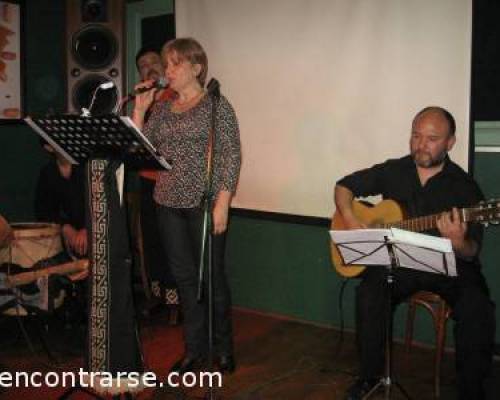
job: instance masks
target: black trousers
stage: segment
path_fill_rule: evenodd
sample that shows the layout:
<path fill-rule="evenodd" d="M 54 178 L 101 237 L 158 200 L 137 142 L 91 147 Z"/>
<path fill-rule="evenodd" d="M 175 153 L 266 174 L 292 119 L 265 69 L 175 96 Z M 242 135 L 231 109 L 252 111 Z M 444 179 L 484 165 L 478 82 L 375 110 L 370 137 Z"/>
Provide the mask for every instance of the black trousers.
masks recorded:
<path fill-rule="evenodd" d="M 141 190 L 141 226 L 143 238 L 144 252 L 144 256 L 145 262 L 149 269 L 152 283 L 158 285 L 158 293 L 154 290 L 156 296 L 160 297 L 162 301 L 167 304 L 178 304 L 177 295 L 177 286 L 166 257 L 165 252 L 159 230 L 156 204 L 153 199 L 155 181 L 142 177 L 140 178 Z M 164 292 L 167 292 L 167 296 Z"/>
<path fill-rule="evenodd" d="M 198 208 L 188 209 L 180 209 L 158 206 L 159 227 L 165 247 L 168 261 L 179 291 L 184 320 L 184 330 L 185 350 L 187 356 L 202 356 L 206 354 L 208 347 L 207 311 L 207 289 L 204 293 L 203 300 L 200 304 L 197 300 L 198 270 L 199 266 L 202 224 L 202 210 Z M 213 261 L 214 301 L 214 330 L 215 352 L 220 355 L 233 355 L 233 345 L 231 311 L 231 296 L 225 272 L 224 258 L 226 233 L 213 236 Z"/>
<path fill-rule="evenodd" d="M 459 277 L 455 278 L 400 268 L 394 271 L 393 298 L 394 306 L 418 291 L 425 290 L 440 294 L 452 309 L 452 317 L 455 322 L 454 329 L 456 352 L 456 364 L 459 399 L 473 400 L 484 398 L 484 380 L 490 374 L 494 344 L 495 328 L 494 305 L 489 298 L 489 292 L 484 279 L 479 270 L 471 268 L 458 268 Z M 356 322 L 357 342 L 360 361 L 360 376 L 365 379 L 375 378 L 383 375 L 384 367 L 384 345 L 386 314 L 387 284 L 386 279 L 387 273 L 384 267 L 370 266 L 364 272 L 356 293 Z"/>

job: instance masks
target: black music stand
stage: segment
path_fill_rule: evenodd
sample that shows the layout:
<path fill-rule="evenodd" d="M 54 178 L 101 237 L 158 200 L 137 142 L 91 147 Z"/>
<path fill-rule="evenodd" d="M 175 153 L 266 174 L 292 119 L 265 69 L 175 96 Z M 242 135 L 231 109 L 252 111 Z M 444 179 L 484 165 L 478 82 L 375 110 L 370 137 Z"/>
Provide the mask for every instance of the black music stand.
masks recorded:
<path fill-rule="evenodd" d="M 456 276 L 456 263 L 449 239 L 435 237 L 393 228 L 391 229 L 364 229 L 345 231 L 330 231 L 331 237 L 337 246 L 344 260 L 346 265 L 354 265 L 365 264 L 369 269 L 370 265 L 386 266 L 387 297 L 386 301 L 385 362 L 384 375 L 363 399 L 369 399 L 380 387 L 384 388 L 386 400 L 391 399 L 392 387 L 396 387 L 406 399 L 411 399 L 405 389 L 393 378 L 392 353 L 392 332 L 393 312 L 392 308 L 394 277 L 394 270 L 402 267 L 443 274 L 449 276 Z"/>
<path fill-rule="evenodd" d="M 153 146 L 128 117 L 120 117 L 116 115 L 88 116 L 68 115 L 58 115 L 48 117 L 26 118 L 26 122 L 59 153 L 72 164 L 87 163 L 87 209 L 89 233 L 89 248 L 91 265 L 88 334 L 88 350 L 86 355 L 88 371 L 115 373 L 119 365 L 120 370 L 128 365 L 129 371 L 142 371 L 143 363 L 134 316 L 130 279 L 131 265 L 126 219 L 123 203 L 123 163 L 132 168 L 171 169 L 169 163 L 162 158 Z M 96 396 L 95 387 L 92 392 L 79 385 L 68 390 L 61 398 L 66 399 L 74 392 L 80 390 Z"/>
<path fill-rule="evenodd" d="M 113 115 L 93 116 L 85 117 L 77 115 L 58 115 L 54 116 L 34 118 L 28 117 L 24 121 L 60 154 L 74 165 L 79 164 L 93 158 L 117 159 L 123 162 L 130 168 L 171 169 L 170 165 L 158 152 L 150 142 L 135 125 L 130 118 Z"/>

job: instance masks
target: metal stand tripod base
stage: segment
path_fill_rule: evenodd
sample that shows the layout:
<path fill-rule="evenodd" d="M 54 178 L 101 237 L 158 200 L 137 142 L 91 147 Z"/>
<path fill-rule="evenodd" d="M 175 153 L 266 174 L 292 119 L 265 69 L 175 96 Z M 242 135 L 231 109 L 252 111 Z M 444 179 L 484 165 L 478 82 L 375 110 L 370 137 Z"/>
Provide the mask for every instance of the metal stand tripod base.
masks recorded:
<path fill-rule="evenodd" d="M 389 377 L 383 377 L 363 398 L 363 400 L 367 400 L 374 394 L 382 387 L 384 388 L 384 399 L 388 400 L 391 399 L 392 389 L 393 387 L 397 388 L 406 399 L 411 400 L 411 398 L 403 387 L 398 383 L 394 381 Z"/>
<path fill-rule="evenodd" d="M 392 242 L 391 244 L 386 236 L 386 244 L 391 260 L 391 264 L 388 266 L 386 279 L 387 285 L 386 314 L 385 333 L 385 376 L 381 378 L 380 382 L 375 385 L 367 394 L 363 399 L 364 400 L 369 398 L 373 394 L 377 392 L 380 387 L 384 387 L 385 394 L 384 399 L 389 400 L 391 397 L 392 391 L 392 387 L 396 387 L 403 394 L 406 399 L 411 400 L 411 399 L 405 389 L 399 384 L 392 379 L 392 344 L 392 295 L 394 280 L 393 270 L 398 266 L 393 249 Z"/>

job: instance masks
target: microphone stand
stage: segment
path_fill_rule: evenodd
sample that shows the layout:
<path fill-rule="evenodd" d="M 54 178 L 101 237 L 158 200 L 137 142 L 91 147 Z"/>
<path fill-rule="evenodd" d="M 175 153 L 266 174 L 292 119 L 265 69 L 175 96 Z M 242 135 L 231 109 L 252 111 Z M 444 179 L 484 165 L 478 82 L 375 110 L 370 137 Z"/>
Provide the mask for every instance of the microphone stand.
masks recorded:
<path fill-rule="evenodd" d="M 202 205 L 203 212 L 202 223 L 200 258 L 198 282 L 198 302 L 201 302 L 203 297 L 203 281 L 205 270 L 205 261 L 206 263 L 207 276 L 208 318 L 208 365 L 211 373 L 214 369 L 214 299 L 213 276 L 213 225 L 212 214 L 214 198 L 214 193 L 212 192 L 214 147 L 216 138 L 215 128 L 216 122 L 216 111 L 220 96 L 220 86 L 217 80 L 211 79 L 207 86 L 207 92 L 212 98 L 211 121 L 208 138 L 205 189 Z M 210 386 L 204 398 L 208 400 L 215 400 L 217 397 L 214 388 Z"/>

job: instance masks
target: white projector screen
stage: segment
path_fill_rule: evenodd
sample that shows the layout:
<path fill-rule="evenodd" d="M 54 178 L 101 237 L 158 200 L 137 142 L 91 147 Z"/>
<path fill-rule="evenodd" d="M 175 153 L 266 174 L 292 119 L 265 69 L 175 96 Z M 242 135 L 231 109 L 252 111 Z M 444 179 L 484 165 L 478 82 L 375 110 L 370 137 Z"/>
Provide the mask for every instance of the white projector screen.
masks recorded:
<path fill-rule="evenodd" d="M 221 90 L 234 106 L 240 123 L 243 161 L 238 191 L 233 201 L 233 207 L 307 216 L 330 217 L 334 209 L 333 192 L 335 181 L 346 174 L 384 160 L 407 154 L 411 121 L 416 112 L 428 105 L 441 105 L 456 117 L 458 141 L 450 156 L 466 170 L 468 160 L 472 6 L 470 0 L 421 0 L 415 1 L 383 0 L 183 0 L 175 3 L 177 37 L 194 36 L 204 47 L 209 57 L 209 78 L 214 77 L 221 83 Z"/>

